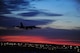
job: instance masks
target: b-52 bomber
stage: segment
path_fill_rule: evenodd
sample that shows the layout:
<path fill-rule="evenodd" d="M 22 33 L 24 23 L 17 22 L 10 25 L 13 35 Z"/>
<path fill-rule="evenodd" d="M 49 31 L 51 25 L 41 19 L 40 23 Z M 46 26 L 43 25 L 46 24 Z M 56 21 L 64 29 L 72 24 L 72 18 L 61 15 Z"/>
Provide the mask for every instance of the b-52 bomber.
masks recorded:
<path fill-rule="evenodd" d="M 22 22 L 21 21 L 20 26 L 16 26 L 17 28 L 29 30 L 27 29 L 41 29 L 41 27 L 33 26 L 24 26 Z"/>

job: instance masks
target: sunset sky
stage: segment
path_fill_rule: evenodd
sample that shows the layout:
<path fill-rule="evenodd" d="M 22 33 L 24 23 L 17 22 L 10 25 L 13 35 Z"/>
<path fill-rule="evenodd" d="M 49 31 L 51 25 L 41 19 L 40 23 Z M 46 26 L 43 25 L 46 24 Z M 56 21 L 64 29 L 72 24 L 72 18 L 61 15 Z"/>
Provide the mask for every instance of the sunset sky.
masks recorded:
<path fill-rule="evenodd" d="M 64 41 L 64 44 L 71 43 L 69 44 L 74 44 L 72 43 L 80 45 L 80 23 L 79 25 L 80 21 L 80 1 L 76 0 L 40 0 L 36 1 L 38 0 L 32 2 L 32 1 L 27 0 L 23 0 L 26 2 L 24 3 L 22 3 L 18 5 L 17 4 L 9 3 L 9 0 L 4 0 L 3 2 L 7 5 L 12 5 L 7 7 L 11 7 L 9 8 L 6 7 L 6 9 L 9 9 L 3 13 L 1 13 L 0 14 L 0 39 L 1 41 L 8 40 L 8 41 L 12 39 L 14 42 L 17 38 L 18 37 L 24 36 L 23 37 L 23 38 L 21 38 L 21 42 L 24 37 L 26 37 L 24 41 L 23 41 L 24 43 L 26 39 L 27 42 L 29 38 L 30 41 L 34 40 L 38 40 L 39 41 L 34 41 L 34 42 L 38 42 L 38 44 L 41 40 L 41 42 L 55 44 L 53 43 L 57 44 L 60 43 L 58 44 L 63 44 Z M 35 29 L 31 30 L 19 29 L 14 28 L 14 26 L 18 26 L 20 23 L 21 22 L 22 22 L 24 26 L 31 26 L 35 25 L 40 27 L 43 29 Z M 11 12 L 9 13 L 4 13 L 8 11 L 9 11 Z M 5 11 L 4 10 L 4 9 L 5 8 L 1 9 L 0 10 L 2 12 L 1 10 Z M 17 6 L 16 8 L 12 8 L 15 6 Z M 20 41 L 20 38 L 18 38 L 19 39 Z M 61 42 L 58 41 L 60 40 Z M 33 40 L 32 38 L 33 36 Z M 28 4 L 25 4 L 26 3 Z M 37 38 L 34 38 L 35 37 Z M 39 40 L 38 39 L 39 37 Z"/>

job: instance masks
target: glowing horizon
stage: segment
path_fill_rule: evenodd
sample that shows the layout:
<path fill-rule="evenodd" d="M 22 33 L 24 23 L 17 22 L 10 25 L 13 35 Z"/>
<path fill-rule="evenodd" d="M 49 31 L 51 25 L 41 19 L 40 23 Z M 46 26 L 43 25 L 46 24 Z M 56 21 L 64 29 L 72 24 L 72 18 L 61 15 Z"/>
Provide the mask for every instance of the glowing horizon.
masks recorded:
<path fill-rule="evenodd" d="M 35 43 L 39 43 L 52 44 L 65 45 L 71 45 L 80 46 L 80 43 L 74 42 L 70 40 L 62 39 L 48 39 L 42 36 L 23 36 L 25 35 L 15 36 L 7 35 L 5 36 L 0 36 L 0 41 L 4 42 L 8 42 L 6 41 L 11 42 L 28 42 Z"/>

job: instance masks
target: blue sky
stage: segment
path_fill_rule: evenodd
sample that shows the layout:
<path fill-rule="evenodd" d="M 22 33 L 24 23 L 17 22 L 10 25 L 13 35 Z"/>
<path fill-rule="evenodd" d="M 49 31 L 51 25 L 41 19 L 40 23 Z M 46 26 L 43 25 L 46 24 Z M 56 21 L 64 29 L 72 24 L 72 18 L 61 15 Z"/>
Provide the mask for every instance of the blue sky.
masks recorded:
<path fill-rule="evenodd" d="M 47 11 L 51 12 L 51 13 L 63 14 L 63 16 L 58 16 L 57 18 L 56 16 L 49 16 L 49 17 L 48 16 L 45 16 L 45 17 L 43 16 L 42 19 L 46 19 L 46 17 L 47 17 L 47 18 L 52 20 L 53 19 L 53 20 L 56 20 L 55 22 L 49 24 L 44 26 L 48 26 L 53 28 L 61 28 L 61 29 L 76 29 L 77 27 L 80 27 L 80 24 L 78 24 L 80 22 L 79 20 L 80 20 L 80 13 L 77 11 L 77 7 L 80 6 L 77 4 L 77 2 L 75 2 L 75 0 L 58 0 L 57 2 L 56 0 L 48 0 L 46 1 L 44 0 L 44 1 L 39 2 L 35 4 L 36 8 L 38 8 L 38 9 L 45 9 Z M 78 6 L 77 5 L 78 5 Z M 44 17 L 44 18 L 43 17 Z M 39 18 L 38 19 L 39 19 Z M 41 18 L 40 18 L 41 19 Z"/>
<path fill-rule="evenodd" d="M 55 22 L 49 23 L 45 25 L 40 25 L 43 27 L 47 27 L 59 29 L 80 29 L 79 26 L 80 28 L 80 23 L 79 25 L 80 19 L 80 15 L 79 8 L 80 4 L 77 2 L 75 1 L 77 0 L 44 0 L 40 1 L 36 2 L 38 1 L 34 2 L 29 3 L 32 4 L 30 5 L 36 8 L 29 8 L 25 7 L 24 6 L 25 10 L 22 10 L 12 11 L 13 14 L 10 16 L 13 16 L 27 20 L 41 20 L 45 19 L 52 20 L 57 20 Z M 26 17 L 28 16 L 22 16 L 18 14 L 29 12 L 32 10 L 34 11 L 35 9 L 35 12 L 40 11 L 38 12 L 39 14 L 34 15 L 36 16 L 32 16 Z M 63 16 L 53 16 L 55 15 L 51 16 L 48 16 L 43 13 L 54 14 L 60 14 Z M 23 6 L 20 7 L 23 8 Z M 11 15 L 6 15 L 9 16 Z"/>

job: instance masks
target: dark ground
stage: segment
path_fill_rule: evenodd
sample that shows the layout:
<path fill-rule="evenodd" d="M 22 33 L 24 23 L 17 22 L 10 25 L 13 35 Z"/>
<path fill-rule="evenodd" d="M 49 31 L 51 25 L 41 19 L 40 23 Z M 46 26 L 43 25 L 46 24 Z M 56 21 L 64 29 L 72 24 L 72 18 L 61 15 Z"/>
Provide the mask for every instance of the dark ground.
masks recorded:
<path fill-rule="evenodd" d="M 46 50 L 33 48 L 28 48 L 16 47 L 0 47 L 0 53 L 78 53 L 76 51 L 68 50 L 56 50 L 50 51 L 52 50 L 48 50 L 44 49 Z"/>

